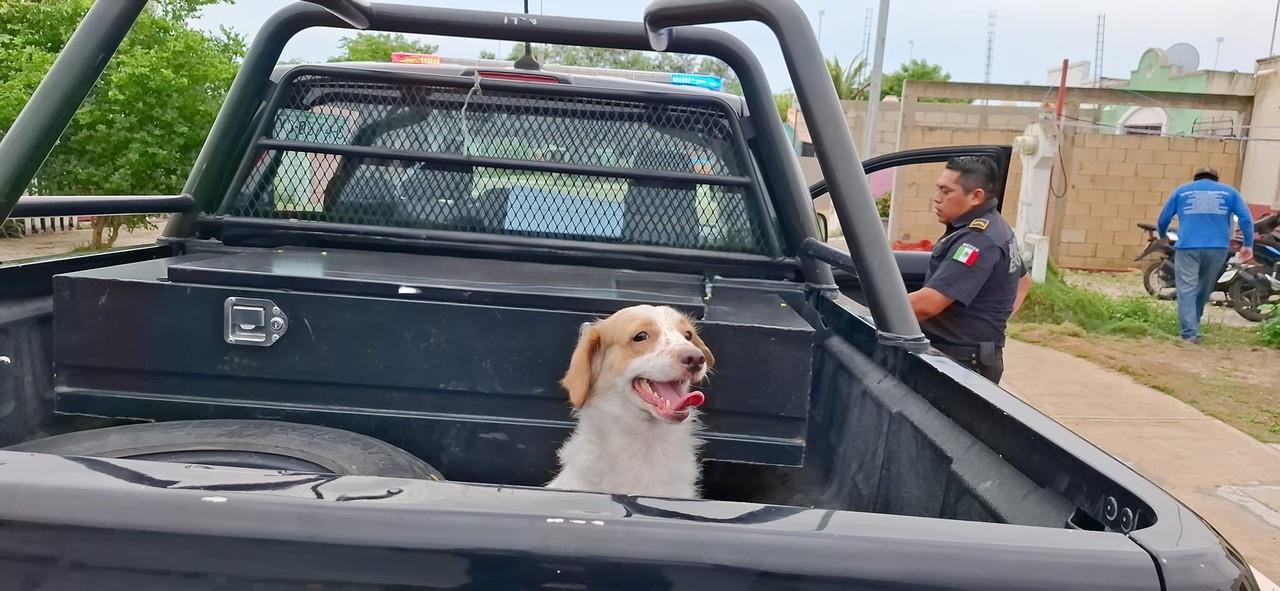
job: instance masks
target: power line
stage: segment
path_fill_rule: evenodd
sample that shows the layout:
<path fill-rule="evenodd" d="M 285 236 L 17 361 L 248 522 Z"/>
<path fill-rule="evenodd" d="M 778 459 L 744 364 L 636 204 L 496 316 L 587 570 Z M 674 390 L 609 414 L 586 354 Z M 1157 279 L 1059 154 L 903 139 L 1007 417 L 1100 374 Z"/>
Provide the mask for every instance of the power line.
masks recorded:
<path fill-rule="evenodd" d="M 1085 119 L 1064 114 L 1064 121 L 1060 124 L 1064 127 L 1112 132 L 1122 129 L 1126 135 L 1137 135 L 1159 137 L 1199 139 L 1210 139 L 1220 141 L 1259 142 L 1280 142 L 1280 138 L 1262 138 L 1204 134 L 1167 134 L 1158 130 L 1150 130 L 1139 128 L 1132 128 L 1120 125 L 1095 122 Z"/>

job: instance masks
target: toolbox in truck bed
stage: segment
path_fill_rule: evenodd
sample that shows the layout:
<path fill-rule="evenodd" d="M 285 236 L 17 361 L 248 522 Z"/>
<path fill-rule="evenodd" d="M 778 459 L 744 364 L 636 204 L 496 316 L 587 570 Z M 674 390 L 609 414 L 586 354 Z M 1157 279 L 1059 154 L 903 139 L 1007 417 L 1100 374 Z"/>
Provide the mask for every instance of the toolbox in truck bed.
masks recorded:
<path fill-rule="evenodd" d="M 543 483 L 554 466 L 554 450 L 571 429 L 568 402 L 559 384 L 582 323 L 634 304 L 668 304 L 700 319 L 702 333 L 718 358 L 717 372 L 706 385 L 707 459 L 796 466 L 803 464 L 815 330 L 786 302 L 800 295 L 793 287 L 774 282 L 402 254 L 291 248 L 217 255 L 197 254 L 65 274 L 55 278 L 57 405 L 58 412 L 154 420 L 213 417 L 274 418 L 322 424 L 374 435 L 429 460 L 454 479 L 465 480 L 502 468 L 521 484 Z M 262 340 L 232 338 L 262 328 Z M 278 332 L 266 327 L 274 316 L 281 320 Z M 258 310 L 256 319 L 235 316 Z"/>
<path fill-rule="evenodd" d="M 168 279 L 174 282 L 235 287 L 272 289 L 285 286 L 302 291 L 529 308 L 546 308 L 568 311 L 608 314 L 632 304 L 668 305 L 700 319 L 705 313 L 703 277 L 676 274 L 587 268 L 560 265 L 360 251 L 289 248 L 271 251 L 258 251 L 174 264 L 168 268 Z"/>

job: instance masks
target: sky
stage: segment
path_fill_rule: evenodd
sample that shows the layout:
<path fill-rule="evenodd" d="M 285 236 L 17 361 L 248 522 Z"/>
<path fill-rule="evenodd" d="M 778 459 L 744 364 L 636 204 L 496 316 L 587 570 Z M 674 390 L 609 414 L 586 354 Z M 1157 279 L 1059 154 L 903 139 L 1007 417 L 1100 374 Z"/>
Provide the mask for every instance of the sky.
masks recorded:
<path fill-rule="evenodd" d="M 1201 68 L 1213 68 L 1216 54 L 1218 70 L 1254 72 L 1256 59 L 1268 55 L 1278 0 L 1217 0 L 1211 3 L 1187 0 L 1074 0 L 1066 3 L 1029 0 L 893 0 L 889 9 L 884 66 L 888 72 L 912 57 L 938 63 L 957 81 L 982 82 L 984 78 L 988 13 L 996 11 L 996 31 L 991 83 L 1045 84 L 1050 70 L 1066 58 L 1072 61 L 1093 61 L 1098 13 L 1106 14 L 1103 75 L 1126 79 L 1147 47 L 1165 48 L 1177 42 L 1188 42 L 1199 50 Z M 866 11 L 879 5 L 875 0 L 799 0 L 817 30 L 821 11 L 820 43 L 825 53 L 846 60 L 861 53 Z M 209 7 L 202 15 L 198 25 L 208 28 L 229 27 L 251 40 L 256 29 L 288 0 L 235 0 L 232 4 Z M 646 0 L 530 0 L 531 11 L 566 16 L 638 21 L 642 18 Z M 768 29 L 754 22 L 717 25 L 738 36 L 756 51 L 776 92 L 792 87 L 776 42 Z M 337 53 L 338 40 L 350 31 L 324 29 L 307 31 L 295 38 L 286 49 L 284 57 L 319 61 Z M 442 37 L 425 38 L 440 46 L 439 54 L 457 57 L 475 57 L 484 49 L 506 56 L 510 42 Z M 513 12 L 522 10 L 521 0 L 398 0 L 402 3 Z M 1216 38 L 1223 37 L 1219 52 Z"/>

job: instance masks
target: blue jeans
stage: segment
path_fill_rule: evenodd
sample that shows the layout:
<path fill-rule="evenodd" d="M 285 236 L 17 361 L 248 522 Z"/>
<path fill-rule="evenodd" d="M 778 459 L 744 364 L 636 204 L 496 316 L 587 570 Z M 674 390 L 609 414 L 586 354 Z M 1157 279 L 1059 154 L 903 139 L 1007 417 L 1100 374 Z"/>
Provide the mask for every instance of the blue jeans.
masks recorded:
<path fill-rule="evenodd" d="M 1223 271 L 1229 254 L 1228 249 L 1222 249 L 1193 249 L 1177 250 L 1175 256 L 1175 280 L 1177 292 L 1177 306 L 1182 338 L 1200 337 L 1200 320 L 1216 284 Z"/>

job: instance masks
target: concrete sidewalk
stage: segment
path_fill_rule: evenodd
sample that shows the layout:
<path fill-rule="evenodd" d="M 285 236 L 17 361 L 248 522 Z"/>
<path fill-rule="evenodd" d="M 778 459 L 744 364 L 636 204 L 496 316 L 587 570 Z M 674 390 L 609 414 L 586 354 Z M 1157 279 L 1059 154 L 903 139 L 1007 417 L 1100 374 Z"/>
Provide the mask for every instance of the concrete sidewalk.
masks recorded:
<path fill-rule="evenodd" d="M 1127 377 L 1065 353 L 1010 339 L 1005 354 L 1006 369 L 1002 386 L 1127 464 L 1168 491 L 1208 521 L 1248 559 L 1253 567 L 1273 580 L 1280 579 L 1280 450 L 1262 443 L 1172 397 L 1138 383 Z"/>

